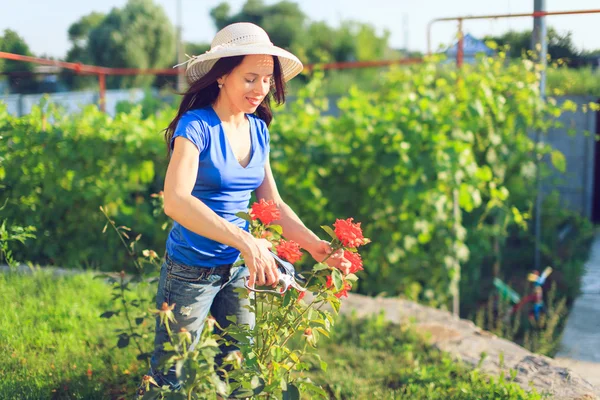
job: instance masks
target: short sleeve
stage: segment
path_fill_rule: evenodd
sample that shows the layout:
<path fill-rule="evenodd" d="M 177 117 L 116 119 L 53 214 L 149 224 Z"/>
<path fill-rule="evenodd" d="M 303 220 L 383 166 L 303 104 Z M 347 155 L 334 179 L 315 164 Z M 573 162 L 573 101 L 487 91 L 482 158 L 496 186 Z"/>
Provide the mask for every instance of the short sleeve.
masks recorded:
<path fill-rule="evenodd" d="M 258 125 L 266 147 L 267 151 L 270 149 L 270 134 L 269 130 L 265 121 L 259 118 L 257 118 L 258 122 Z"/>
<path fill-rule="evenodd" d="M 206 130 L 202 121 L 192 114 L 186 113 L 179 120 L 172 138 L 171 137 L 170 147 L 172 151 L 174 146 L 174 141 L 176 137 L 184 137 L 190 141 L 198 148 L 199 152 L 202 152 L 206 146 L 207 141 L 206 138 Z"/>

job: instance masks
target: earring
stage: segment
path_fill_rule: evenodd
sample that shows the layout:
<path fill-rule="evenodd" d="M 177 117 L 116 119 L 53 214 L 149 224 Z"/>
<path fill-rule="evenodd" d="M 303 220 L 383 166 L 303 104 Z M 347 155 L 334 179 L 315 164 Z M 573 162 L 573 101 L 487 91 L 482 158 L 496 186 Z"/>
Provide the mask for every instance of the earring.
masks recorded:
<path fill-rule="evenodd" d="M 219 83 L 218 86 L 219 89 L 221 89 L 223 85 L 222 83 Z"/>

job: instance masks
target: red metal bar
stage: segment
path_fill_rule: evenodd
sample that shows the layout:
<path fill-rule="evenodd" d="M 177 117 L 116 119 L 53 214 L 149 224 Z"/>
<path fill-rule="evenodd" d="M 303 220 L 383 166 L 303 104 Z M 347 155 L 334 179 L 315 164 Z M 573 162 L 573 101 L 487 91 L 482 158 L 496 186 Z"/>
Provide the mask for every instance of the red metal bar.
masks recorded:
<path fill-rule="evenodd" d="M 403 59 L 390 60 L 368 61 L 340 62 L 335 63 L 313 64 L 309 64 L 305 65 L 305 70 L 311 71 L 317 67 L 321 68 L 325 70 L 336 70 L 356 68 L 379 67 L 383 66 L 396 65 L 403 65 L 414 64 L 423 62 L 423 58 L 407 58 Z"/>
<path fill-rule="evenodd" d="M 33 63 L 44 65 L 51 65 L 72 70 L 79 74 L 92 74 L 98 76 L 100 96 L 100 107 L 103 112 L 105 110 L 106 88 L 106 75 L 177 75 L 185 68 L 159 69 L 110 68 L 62 61 L 45 59 L 41 58 L 10 53 L 0 52 L 0 58 Z M 318 66 L 325 70 L 388 66 L 393 64 L 402 65 L 420 63 L 424 61 L 420 58 L 405 58 L 407 59 L 374 61 L 345 62 L 321 64 L 308 64 L 304 66 L 307 71 L 311 71 Z"/>
<path fill-rule="evenodd" d="M 46 65 L 52 65 L 76 71 L 78 73 L 114 75 L 176 75 L 179 73 L 178 69 L 146 69 L 124 68 L 116 68 L 102 67 L 76 63 L 53 60 L 2 52 L 0 52 L 0 58 L 4 58 L 14 60 Z M 323 69 L 342 69 L 372 67 L 376 67 L 397 64 L 401 65 L 419 63 L 423 61 L 421 58 L 404 58 L 406 59 L 391 60 L 369 61 L 343 62 L 319 64 L 309 64 L 305 65 L 305 69 L 311 70 L 318 66 Z"/>
<path fill-rule="evenodd" d="M 473 16 L 465 16 L 453 17 L 437 18 L 430 21 L 427 26 L 427 51 L 430 56 L 431 54 L 431 28 L 434 22 L 461 20 L 492 19 L 502 18 L 525 17 L 539 17 L 559 15 L 565 15 L 588 14 L 600 13 L 600 9 L 592 9 L 590 10 L 555 11 L 552 12 L 548 11 L 542 11 L 530 13 L 504 14 L 491 15 Z"/>

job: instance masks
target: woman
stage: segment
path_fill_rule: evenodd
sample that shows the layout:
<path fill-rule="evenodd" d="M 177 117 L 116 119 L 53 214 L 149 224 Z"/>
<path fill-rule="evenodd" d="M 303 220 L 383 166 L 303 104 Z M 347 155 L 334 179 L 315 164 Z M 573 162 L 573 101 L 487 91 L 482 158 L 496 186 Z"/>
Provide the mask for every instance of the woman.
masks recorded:
<path fill-rule="evenodd" d="M 248 223 L 234 214 L 248 209 L 251 192 L 255 191 L 257 199 L 274 200 L 282 215 L 276 223 L 281 224 L 285 237 L 298 243 L 318 262 L 326 258 L 332 248 L 306 227 L 279 195 L 269 162 L 269 126 L 272 116 L 269 102 L 272 94 L 279 105 L 284 102 L 284 84 L 303 70 L 302 64 L 294 55 L 273 45 L 264 29 L 249 23 L 237 23 L 228 26 L 217 33 L 208 52 L 190 59 L 186 71 L 189 87 L 182 100 L 177 115 L 166 130 L 165 136 L 170 156 L 164 187 L 164 211 L 175 221 L 167 239 L 165 259 L 161 271 L 156 302 L 159 308 L 164 302 L 175 305 L 173 312 L 177 321 L 171 328 L 175 333 L 183 327 L 192 334 L 193 346 L 197 344 L 209 311 L 221 326 L 229 325 L 227 315 L 235 315 L 238 323 L 254 326 L 254 315 L 244 307 L 249 300 L 239 297 L 234 289 L 243 287 L 247 276 L 249 285 L 277 285 L 277 268 L 269 250 L 271 246 L 267 240 L 254 238 L 248 231 Z M 179 386 L 173 367 L 165 375 L 158 369 L 164 343 L 169 340 L 166 329 L 157 322 L 151 374 L 159 385 L 168 385 L 176 390 Z M 347 273 L 351 263 L 337 252 L 326 263 Z M 223 347 L 217 364 L 236 347 Z M 231 267 L 241 255 L 246 265 Z"/>

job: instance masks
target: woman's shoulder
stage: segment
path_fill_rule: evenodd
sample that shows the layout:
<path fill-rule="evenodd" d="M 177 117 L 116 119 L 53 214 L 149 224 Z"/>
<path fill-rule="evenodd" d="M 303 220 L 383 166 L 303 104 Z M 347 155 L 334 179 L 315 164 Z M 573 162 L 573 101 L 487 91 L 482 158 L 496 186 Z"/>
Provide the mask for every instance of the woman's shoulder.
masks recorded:
<path fill-rule="evenodd" d="M 185 120 L 186 122 L 190 122 L 195 121 L 208 123 L 211 119 L 212 116 L 208 107 L 203 107 L 201 108 L 193 109 L 189 110 L 182 114 L 181 119 Z"/>

